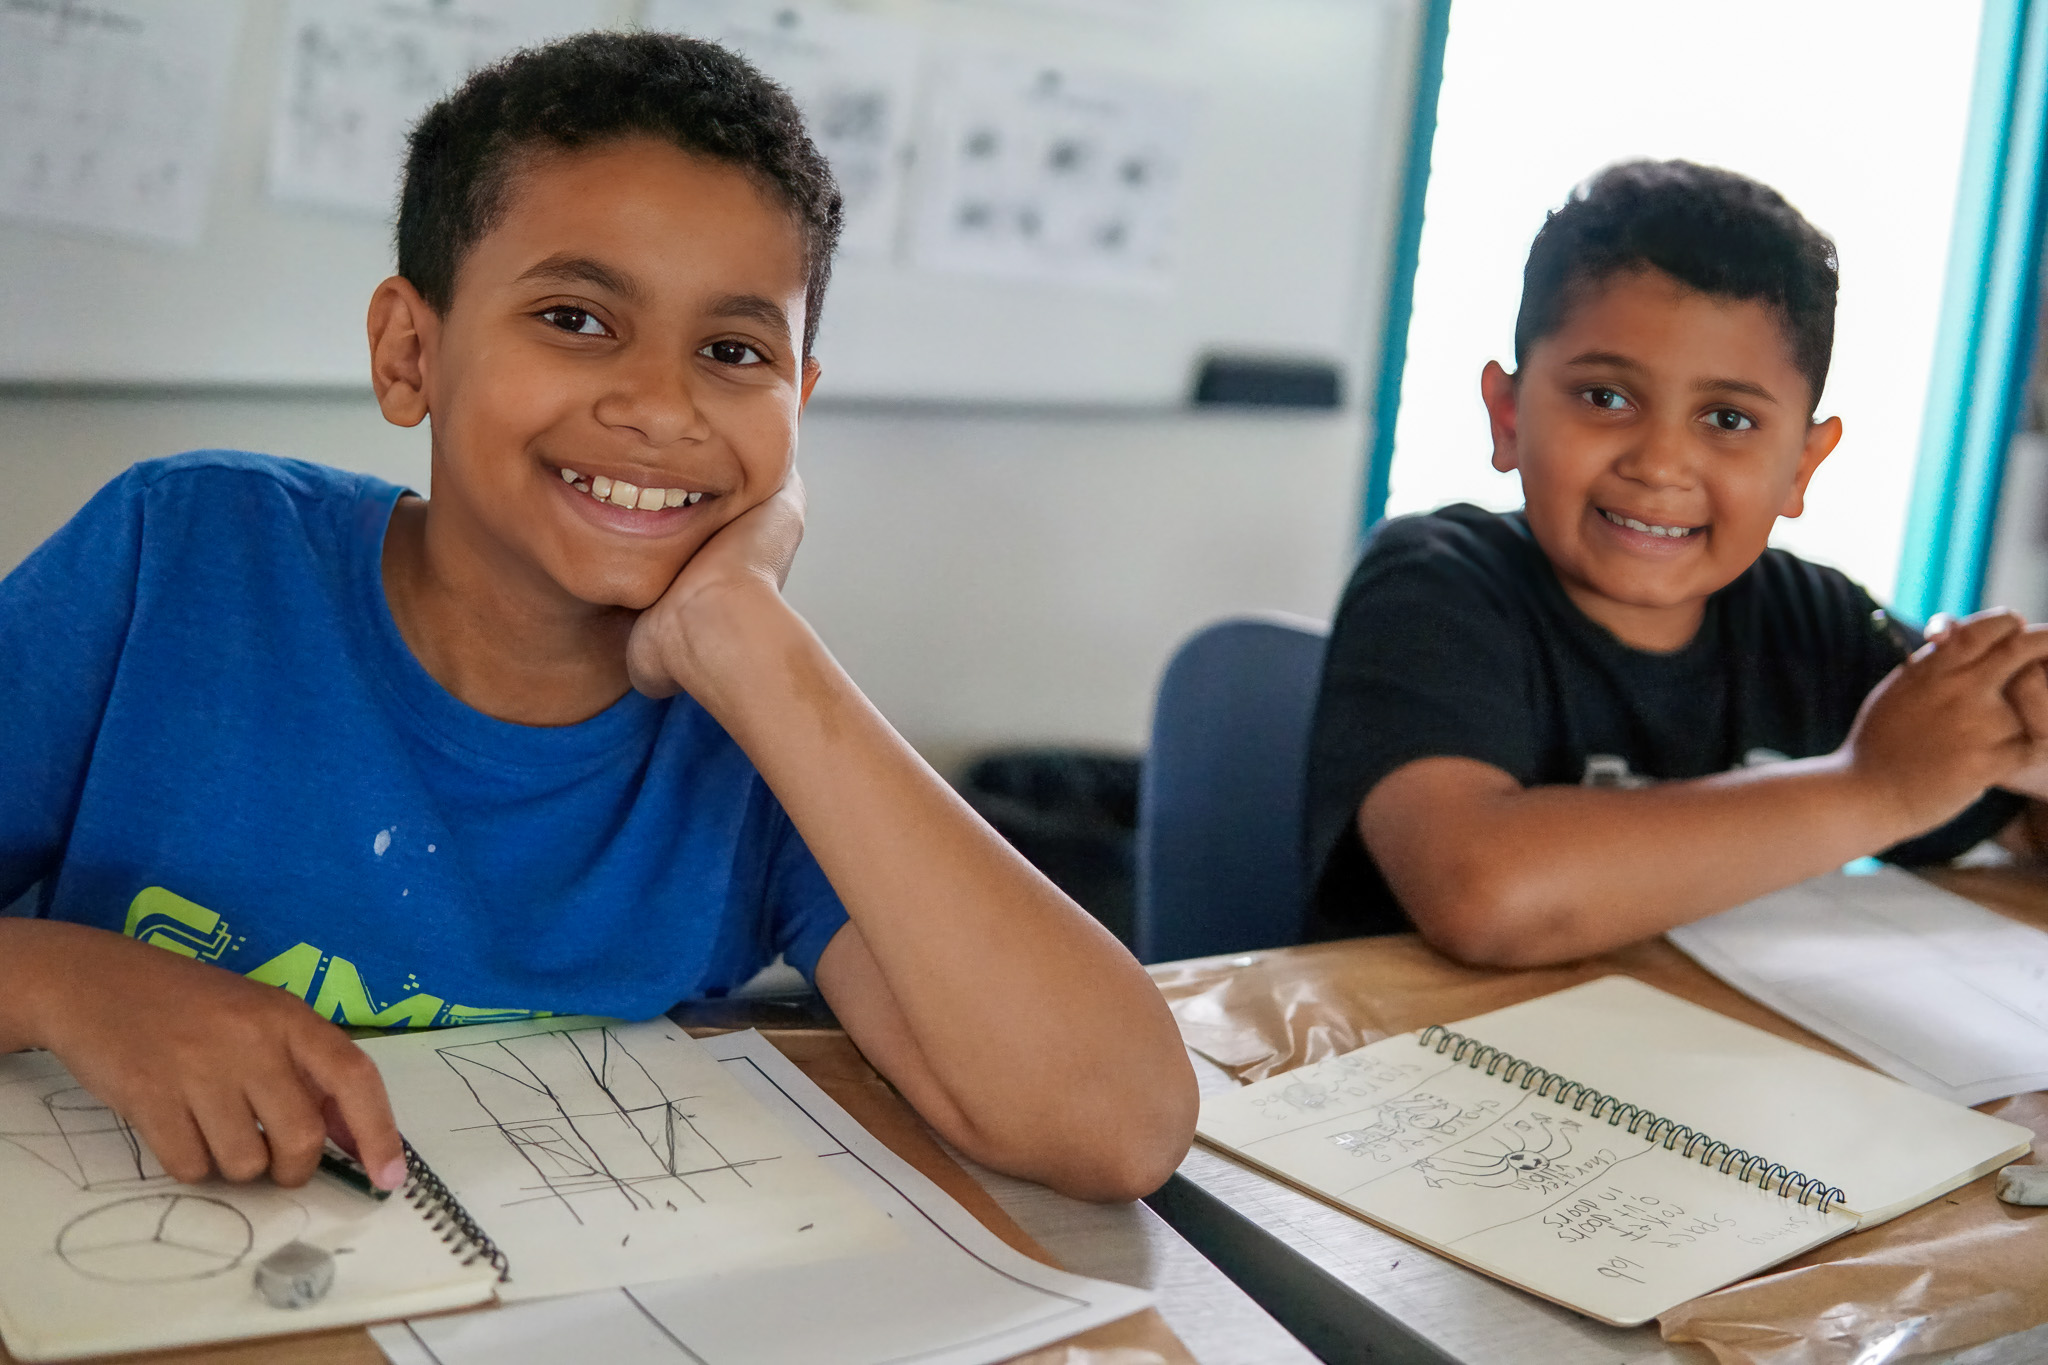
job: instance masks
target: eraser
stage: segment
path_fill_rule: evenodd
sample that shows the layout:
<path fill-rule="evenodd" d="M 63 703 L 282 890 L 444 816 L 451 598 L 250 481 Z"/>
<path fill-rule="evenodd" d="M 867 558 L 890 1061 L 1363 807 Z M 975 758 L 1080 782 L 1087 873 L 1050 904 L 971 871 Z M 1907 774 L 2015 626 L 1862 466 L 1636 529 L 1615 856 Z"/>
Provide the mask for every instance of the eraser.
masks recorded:
<path fill-rule="evenodd" d="M 331 1289 L 335 1275 L 335 1258 L 330 1252 L 300 1241 L 293 1241 L 285 1244 L 259 1262 L 255 1271 L 255 1284 L 266 1300 L 274 1307 L 292 1309 L 307 1307 L 323 1298 Z"/>
<path fill-rule="evenodd" d="M 1996 1189 L 1998 1199 L 2009 1204 L 2025 1206 L 2048 1206 L 2048 1165 L 2036 1164 L 2014 1164 L 2001 1169 L 1998 1174 Z"/>

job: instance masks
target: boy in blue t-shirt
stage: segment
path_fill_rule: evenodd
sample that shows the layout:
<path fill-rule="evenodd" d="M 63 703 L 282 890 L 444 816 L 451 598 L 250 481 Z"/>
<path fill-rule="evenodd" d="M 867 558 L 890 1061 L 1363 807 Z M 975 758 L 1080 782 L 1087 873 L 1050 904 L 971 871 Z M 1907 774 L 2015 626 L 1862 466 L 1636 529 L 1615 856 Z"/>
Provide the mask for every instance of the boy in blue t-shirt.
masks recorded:
<path fill-rule="evenodd" d="M 815 981 L 855 1041 L 937 1129 L 977 1160 L 1087 1197 L 1130 1198 L 1159 1185 L 1188 1147 L 1196 1105 L 1192 1076 L 1162 998 L 1127 952 L 977 820 L 871 707 L 779 592 L 803 529 L 803 492 L 793 467 L 800 413 L 820 374 L 811 350 L 840 218 L 840 197 L 786 94 L 712 44 L 656 34 L 591 34 L 517 56 L 478 75 L 427 114 L 412 135 L 398 227 L 399 273 L 377 288 L 368 317 L 374 387 L 387 419 L 432 422 L 432 500 L 366 477 L 260 456 L 205 451 L 132 468 L 1 583 L 0 905 L 40 884 L 36 916 L 0 921 L 0 1049 L 46 1047 L 128 1120 L 174 1176 L 305 1181 L 330 1130 L 353 1141 L 379 1185 L 399 1184 L 404 1162 L 380 1080 L 340 1025 L 430 1026 L 562 1011 L 642 1018 L 740 984 L 779 953 Z"/>
<path fill-rule="evenodd" d="M 1603 952 L 1878 852 L 1904 864 L 1942 861 L 1998 833 L 2024 848 L 2048 750 L 2048 632 L 2003 611 L 1930 628 L 1926 645 L 1842 574 L 1766 546 L 1777 517 L 1801 514 L 1809 480 L 1842 436 L 1839 419 L 1813 420 L 1829 366 L 1837 288 L 1834 245 L 1770 188 L 1729 172 L 1674 161 L 1609 167 L 1549 218 L 1529 251 L 1511 374 L 1492 362 L 1481 377 L 1497 469 L 1519 473 L 1526 506 L 1505 516 L 1464 504 L 1384 523 L 1370 540 L 1337 612 L 1319 699 L 1308 782 L 1306 848 L 1316 937 L 1415 929 L 1448 954 L 1478 964 L 1525 967 Z"/>

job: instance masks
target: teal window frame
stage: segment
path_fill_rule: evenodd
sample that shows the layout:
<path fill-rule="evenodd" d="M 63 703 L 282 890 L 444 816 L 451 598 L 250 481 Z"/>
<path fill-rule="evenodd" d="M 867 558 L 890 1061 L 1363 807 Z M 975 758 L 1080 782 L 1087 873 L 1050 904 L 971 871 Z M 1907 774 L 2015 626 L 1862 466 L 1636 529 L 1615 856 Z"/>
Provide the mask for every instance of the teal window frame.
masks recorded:
<path fill-rule="evenodd" d="M 2048 153 L 2048 0 L 1987 0 L 1983 13 L 1977 66 L 1940 319 L 1894 599 L 1898 614 L 1919 622 L 1936 612 L 1963 614 L 1980 608 L 2008 448 L 2016 426 L 2034 346 L 2038 308 L 2043 211 L 2044 153 Z"/>
<path fill-rule="evenodd" d="M 1420 245 L 1449 26 L 1451 0 L 1424 0 L 1421 39 L 1403 182 L 1401 215 L 1397 226 L 1371 417 L 1373 426 L 1368 450 L 1362 504 L 1361 535 L 1383 518 L 1389 495 L 1396 418 L 1401 394 Z"/>

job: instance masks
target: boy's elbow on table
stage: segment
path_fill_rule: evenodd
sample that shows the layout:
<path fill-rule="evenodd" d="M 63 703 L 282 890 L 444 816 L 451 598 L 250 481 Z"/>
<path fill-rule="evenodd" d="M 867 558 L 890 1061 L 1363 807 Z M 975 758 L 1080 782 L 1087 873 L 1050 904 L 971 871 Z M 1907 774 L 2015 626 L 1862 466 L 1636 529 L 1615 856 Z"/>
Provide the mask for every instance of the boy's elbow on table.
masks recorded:
<path fill-rule="evenodd" d="M 1546 913 L 1529 904 L 1527 890 L 1510 870 L 1467 862 L 1430 892 L 1401 898 L 1423 940 L 1444 955 L 1464 965 L 1482 968 L 1519 968 L 1545 965 L 1579 955 L 1568 946 L 1575 938 L 1569 909 Z"/>
<path fill-rule="evenodd" d="M 1113 1066 L 1104 1058 L 1077 1054 L 1057 1093 L 1020 1101 L 996 1123 L 977 1124 L 953 1136 L 957 1144 L 980 1164 L 1039 1182 L 1069 1196 L 1099 1202 L 1127 1202 L 1152 1193 L 1172 1175 L 1192 1144 L 1200 1100 L 1190 1062 L 1177 1043 L 1170 1051 L 1153 1053 L 1141 1071 L 1122 1058 Z"/>
<path fill-rule="evenodd" d="M 1140 1096 L 1127 1094 L 1112 1103 L 1100 1104 L 1069 1114 L 1058 1135 L 1041 1131 L 1024 1136 L 1030 1150 L 1019 1161 L 998 1163 L 1027 1175 L 1070 1197 L 1105 1203 L 1132 1201 L 1153 1193 L 1172 1175 L 1191 1146 L 1199 1101 L 1191 1074 L 1162 1081 Z"/>

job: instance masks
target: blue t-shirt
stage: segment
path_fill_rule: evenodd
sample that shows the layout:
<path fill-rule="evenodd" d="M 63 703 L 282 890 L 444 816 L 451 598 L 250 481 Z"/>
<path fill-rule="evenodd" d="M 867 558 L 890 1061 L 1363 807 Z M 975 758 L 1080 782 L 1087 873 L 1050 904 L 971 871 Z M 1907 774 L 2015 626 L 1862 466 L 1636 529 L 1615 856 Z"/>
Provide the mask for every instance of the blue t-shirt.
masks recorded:
<path fill-rule="evenodd" d="M 381 584 L 381 545 L 399 487 L 306 463 L 231 452 L 199 452 L 137 466 L 115 480 L 0 584 L 0 905 L 41 882 L 37 914 L 114 930 L 290 990 L 341 1024 L 429 1026 L 561 1011 L 648 1018 L 685 999 L 732 989 L 780 953 L 807 975 L 846 915 L 836 895 L 744 752 L 694 700 L 629 695 L 587 722 L 556 728 L 518 726 L 476 712 L 440 688 L 397 633 Z"/>

